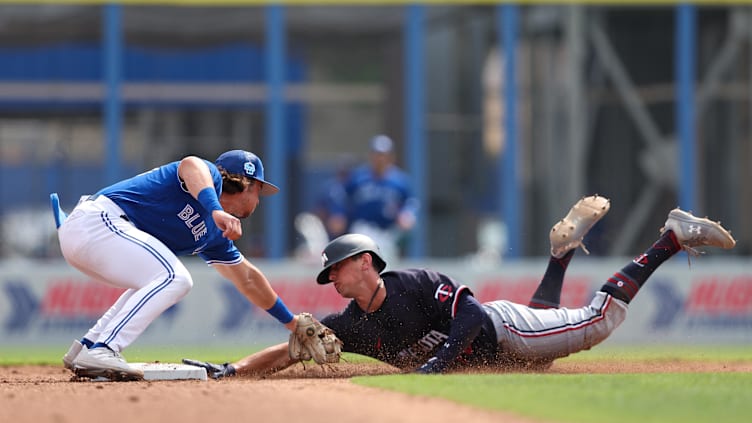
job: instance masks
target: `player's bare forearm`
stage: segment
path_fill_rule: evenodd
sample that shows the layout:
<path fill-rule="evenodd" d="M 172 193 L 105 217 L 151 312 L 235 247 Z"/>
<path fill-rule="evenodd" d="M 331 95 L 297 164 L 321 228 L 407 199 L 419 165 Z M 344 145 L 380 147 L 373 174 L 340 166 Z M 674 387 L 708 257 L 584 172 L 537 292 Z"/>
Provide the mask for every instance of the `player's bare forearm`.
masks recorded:
<path fill-rule="evenodd" d="M 296 362 L 289 357 L 288 348 L 288 343 L 283 343 L 270 347 L 246 357 L 232 364 L 234 365 L 238 376 L 261 376 L 270 374 L 285 369 Z"/>
<path fill-rule="evenodd" d="M 277 300 L 277 295 L 266 278 L 260 270 L 246 259 L 236 265 L 213 265 L 222 276 L 231 281 L 235 286 L 250 302 L 259 307 L 266 310 L 273 306 Z"/>
<path fill-rule="evenodd" d="M 234 265 L 223 265 L 215 264 L 214 266 L 221 275 L 232 282 L 238 291 L 244 295 L 251 303 L 267 311 L 277 303 L 278 295 L 262 272 L 254 265 L 244 258 L 243 261 Z M 297 326 L 298 317 L 294 315 L 292 320 L 283 324 L 289 331 L 294 331 Z"/>
<path fill-rule="evenodd" d="M 209 187 L 213 187 L 212 177 L 208 167 L 202 159 L 194 156 L 189 156 L 182 159 L 178 167 L 178 175 L 184 182 L 186 187 L 193 197 L 197 198 L 200 191 L 205 188 Z"/>

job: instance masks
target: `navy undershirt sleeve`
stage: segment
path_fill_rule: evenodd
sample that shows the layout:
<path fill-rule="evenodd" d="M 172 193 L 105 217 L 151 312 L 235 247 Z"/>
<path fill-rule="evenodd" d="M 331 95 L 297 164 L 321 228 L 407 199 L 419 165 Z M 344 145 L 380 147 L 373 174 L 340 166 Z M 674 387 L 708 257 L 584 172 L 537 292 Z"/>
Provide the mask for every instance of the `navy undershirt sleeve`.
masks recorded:
<path fill-rule="evenodd" d="M 417 371 L 421 373 L 439 373 L 445 370 L 452 362 L 473 340 L 480 332 L 483 321 L 483 314 L 485 313 L 481 305 L 469 292 L 464 291 L 457 302 L 455 317 L 453 318 L 447 340 L 425 364 L 420 367 Z"/>

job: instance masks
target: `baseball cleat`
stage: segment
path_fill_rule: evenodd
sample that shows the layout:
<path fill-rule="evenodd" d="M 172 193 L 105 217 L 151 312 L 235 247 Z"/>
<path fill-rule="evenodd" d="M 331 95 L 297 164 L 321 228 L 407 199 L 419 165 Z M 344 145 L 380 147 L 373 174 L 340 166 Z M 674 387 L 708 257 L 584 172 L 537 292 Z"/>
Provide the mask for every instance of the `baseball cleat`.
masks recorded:
<path fill-rule="evenodd" d="M 62 360 L 65 368 L 70 370 L 74 370 L 73 362 L 83 348 L 83 344 L 78 340 L 74 340 L 69 349 L 63 357 Z"/>
<path fill-rule="evenodd" d="M 610 199 L 597 195 L 582 198 L 572 207 L 566 217 L 553 226 L 550 233 L 551 251 L 551 255 L 556 258 L 561 258 L 569 251 L 580 246 L 587 255 L 589 252 L 584 245 L 582 241 L 588 232 L 610 209 Z"/>
<path fill-rule="evenodd" d="M 736 242 L 728 231 L 721 226 L 720 222 L 715 222 L 707 218 L 699 218 L 678 208 L 669 211 L 668 217 L 664 225 L 660 231 L 662 235 L 669 230 L 673 231 L 676 238 L 681 247 L 693 255 L 697 255 L 700 253 L 693 247 L 706 246 L 711 246 L 726 249 L 734 248 Z"/>
<path fill-rule="evenodd" d="M 130 366 L 120 354 L 105 347 L 100 347 L 89 349 L 83 347 L 73 363 L 73 370 L 76 376 L 94 379 L 102 377 L 106 378 L 111 381 L 130 381 L 143 380 L 144 375 L 142 370 L 136 369 Z"/>

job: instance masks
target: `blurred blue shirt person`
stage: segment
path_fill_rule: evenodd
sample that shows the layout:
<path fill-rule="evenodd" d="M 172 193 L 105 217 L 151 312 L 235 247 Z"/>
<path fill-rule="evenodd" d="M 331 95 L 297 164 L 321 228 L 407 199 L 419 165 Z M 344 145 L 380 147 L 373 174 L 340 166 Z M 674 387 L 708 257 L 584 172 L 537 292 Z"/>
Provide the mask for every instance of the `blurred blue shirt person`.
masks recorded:
<path fill-rule="evenodd" d="M 344 194 L 339 201 L 333 202 L 327 226 L 329 232 L 333 237 L 347 232 L 364 234 L 372 238 L 382 247 L 382 252 L 392 260 L 399 256 L 399 243 L 405 233 L 413 228 L 419 203 L 413 196 L 409 176 L 395 164 L 394 142 L 387 135 L 377 135 L 371 139 L 369 159 L 367 163 L 355 168 L 344 183 Z"/>

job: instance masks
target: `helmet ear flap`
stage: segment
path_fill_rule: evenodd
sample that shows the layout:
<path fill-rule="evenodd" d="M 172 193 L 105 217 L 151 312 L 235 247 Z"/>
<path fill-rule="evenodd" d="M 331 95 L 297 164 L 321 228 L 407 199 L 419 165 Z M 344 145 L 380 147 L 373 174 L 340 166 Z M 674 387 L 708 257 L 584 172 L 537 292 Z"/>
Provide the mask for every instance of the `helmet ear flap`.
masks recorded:
<path fill-rule="evenodd" d="M 374 266 L 376 269 L 378 273 L 380 273 L 385 269 L 386 265 L 385 261 L 376 253 L 374 252 L 370 252 L 372 257 Z"/>

